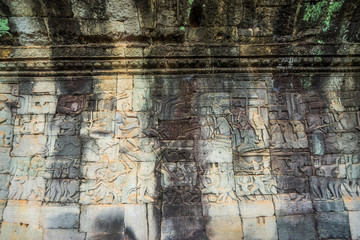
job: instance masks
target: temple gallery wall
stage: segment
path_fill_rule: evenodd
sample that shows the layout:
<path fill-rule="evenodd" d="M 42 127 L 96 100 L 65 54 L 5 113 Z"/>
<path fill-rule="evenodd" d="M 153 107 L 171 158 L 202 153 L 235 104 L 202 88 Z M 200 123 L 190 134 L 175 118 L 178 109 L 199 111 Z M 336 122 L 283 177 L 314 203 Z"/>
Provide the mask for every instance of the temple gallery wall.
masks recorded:
<path fill-rule="evenodd" d="M 1 0 L 0 8 L 0 239 L 67 240 L 244 240 L 360 239 L 360 30 L 360 2 L 345 0 L 324 1 L 240 0 L 143 0 L 139 1 L 33 0 Z"/>

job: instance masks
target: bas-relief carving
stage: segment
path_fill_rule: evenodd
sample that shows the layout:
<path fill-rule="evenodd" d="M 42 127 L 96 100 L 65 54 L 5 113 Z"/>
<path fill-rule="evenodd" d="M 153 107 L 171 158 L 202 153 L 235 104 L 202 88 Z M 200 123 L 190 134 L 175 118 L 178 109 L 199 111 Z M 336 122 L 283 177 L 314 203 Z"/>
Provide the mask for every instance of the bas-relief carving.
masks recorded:
<path fill-rule="evenodd" d="M 56 112 L 57 100 L 57 96 L 51 95 L 36 96 L 34 95 L 20 95 L 18 100 L 19 102 L 20 107 L 17 111 L 17 114 L 55 114 Z"/>
<path fill-rule="evenodd" d="M 80 202 L 85 204 L 96 203 L 136 203 L 136 179 L 137 165 L 131 162 L 103 162 L 98 164 L 88 164 L 82 168 L 82 174 L 86 179 L 90 179 L 82 182 L 80 188 Z"/>
<path fill-rule="evenodd" d="M 79 183 L 77 180 L 61 179 L 48 179 L 46 185 L 45 196 L 44 200 L 47 202 L 63 202 L 65 203 L 78 202 L 79 194 Z"/>
<path fill-rule="evenodd" d="M 238 89 L 238 93 L 208 93 L 168 102 L 168 109 L 191 108 L 183 114 L 169 116 L 160 111 L 165 111 L 159 96 L 153 94 L 150 85 L 145 85 L 136 93 L 132 92 L 133 84 L 132 79 L 120 92 L 121 98 L 110 95 L 84 97 L 63 96 L 59 98 L 55 113 L 49 113 L 50 102 L 35 102 L 32 106 L 30 101 L 36 101 L 28 97 L 29 111 L 16 116 L 14 131 L 14 148 L 11 152 L 12 159 L 11 168 L 10 188 L 0 189 L 0 198 L 2 193 L 15 200 L 37 200 L 52 203 L 107 204 L 139 204 L 160 202 L 164 205 L 192 205 L 196 204 L 219 205 L 261 201 L 272 199 L 280 194 L 290 203 L 310 202 L 310 200 L 336 200 L 344 196 L 357 197 L 360 193 L 358 149 L 358 113 L 339 112 L 321 107 L 309 109 L 303 95 L 295 93 L 284 94 L 283 107 L 267 106 L 267 91 L 262 89 Z M 34 147 L 31 151 L 24 147 L 31 142 Z M 148 102 L 148 97 L 154 95 L 153 99 Z M 190 112 L 200 116 L 189 116 Z M 44 159 L 37 165 L 37 159 Z M 2 148 L 10 148 L 11 143 Z M 10 152 L 4 149 L 4 155 Z"/>
<path fill-rule="evenodd" d="M 20 157 L 12 158 L 11 165 L 10 176 L 11 176 L 9 189 L 9 193 L 8 198 L 15 200 L 43 200 L 45 191 L 45 181 L 44 176 L 46 175 L 45 170 L 45 159 L 38 155 L 31 158 L 27 157 Z"/>
<path fill-rule="evenodd" d="M 196 163 L 194 162 L 181 162 L 173 163 L 175 162 L 172 162 L 168 163 L 163 163 L 161 168 L 162 178 L 162 186 L 165 188 L 180 186 L 187 186 L 191 189 L 197 186 L 198 186 L 198 176 L 197 172 Z"/>
<path fill-rule="evenodd" d="M 3 147 L 10 147 L 12 145 L 14 134 L 13 127 L 10 125 L 0 125 L 0 146 Z"/>
<path fill-rule="evenodd" d="M 47 146 L 47 142 L 48 140 L 46 136 L 42 135 L 15 135 L 14 138 L 13 145 L 13 149 L 11 153 L 12 156 L 26 156 L 45 155 L 48 151 Z"/>
<path fill-rule="evenodd" d="M 271 159 L 272 165 L 272 171 L 277 175 L 291 175 L 297 177 L 302 177 L 304 178 L 312 175 L 312 164 L 309 153 L 303 152 L 286 152 L 282 153 L 280 151 L 277 155 L 273 154 Z"/>
<path fill-rule="evenodd" d="M 327 155 L 323 157 L 318 157 L 314 160 L 314 164 L 316 176 L 312 176 L 310 183 L 312 193 L 315 198 L 326 199 L 335 198 L 340 198 L 345 195 L 353 197 L 359 196 L 359 175 L 360 169 L 359 158 L 358 154 L 353 155 L 351 154 L 339 155 Z"/>
<path fill-rule="evenodd" d="M 275 120 L 270 120 L 271 127 L 270 128 L 272 139 L 271 143 L 273 147 L 278 148 L 290 149 L 307 148 L 308 146 L 308 140 L 305 129 L 305 125 L 300 121 Z"/>
<path fill-rule="evenodd" d="M 126 160 L 119 162 L 109 162 L 107 163 L 87 165 L 82 168 L 82 174 L 87 180 L 83 181 L 80 187 L 80 202 L 85 204 L 96 203 L 148 203 L 153 202 L 158 198 L 157 181 L 157 163 L 153 162 L 141 162 L 137 163 Z"/>
<path fill-rule="evenodd" d="M 51 179 L 74 179 L 79 177 L 80 175 L 80 159 L 79 159 L 75 157 L 59 156 L 61 157 L 47 157 L 46 160 L 46 173 L 45 177 Z"/>
<path fill-rule="evenodd" d="M 13 124 L 14 116 L 13 112 L 13 108 L 17 105 L 17 100 L 16 96 L 9 94 L 0 94 L 0 124 Z"/>
<path fill-rule="evenodd" d="M 228 203 L 233 202 L 237 200 L 235 193 L 235 187 L 234 174 L 232 168 L 232 164 L 226 163 L 210 163 L 204 175 L 200 177 L 203 188 L 202 187 L 203 202 L 208 203 Z"/>
<path fill-rule="evenodd" d="M 267 117 L 262 116 L 261 112 L 253 111 L 251 115 L 250 115 L 245 112 L 241 112 L 237 115 L 233 117 L 233 121 L 231 122 L 233 129 L 233 133 L 232 137 L 233 145 L 234 150 L 238 152 L 245 152 L 265 148 L 269 146 L 269 133 Z"/>
<path fill-rule="evenodd" d="M 277 194 L 277 183 L 275 177 L 271 173 L 270 156 L 265 155 L 260 157 L 248 156 L 242 157 L 242 164 L 240 164 L 240 171 L 236 173 L 235 178 L 236 188 L 236 192 L 237 196 L 241 199 L 248 199 L 252 195 L 268 195 Z M 236 167 L 234 171 L 237 171 Z M 259 158 L 261 160 L 259 163 Z"/>
<path fill-rule="evenodd" d="M 43 134 L 45 130 L 46 122 L 47 122 L 46 115 L 20 115 L 16 117 L 14 127 L 14 134 L 20 135 L 29 134 Z"/>

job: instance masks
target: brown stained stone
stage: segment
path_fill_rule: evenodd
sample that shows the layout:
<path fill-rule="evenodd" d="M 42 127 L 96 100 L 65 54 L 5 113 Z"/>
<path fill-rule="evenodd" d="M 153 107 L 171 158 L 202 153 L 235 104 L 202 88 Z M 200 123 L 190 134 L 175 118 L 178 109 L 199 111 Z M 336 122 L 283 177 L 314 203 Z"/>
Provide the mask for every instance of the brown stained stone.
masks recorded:
<path fill-rule="evenodd" d="M 68 95 L 66 96 L 60 96 L 58 101 L 57 108 L 57 113 L 62 114 L 77 114 L 81 113 L 84 107 L 85 96 L 76 96 Z"/>

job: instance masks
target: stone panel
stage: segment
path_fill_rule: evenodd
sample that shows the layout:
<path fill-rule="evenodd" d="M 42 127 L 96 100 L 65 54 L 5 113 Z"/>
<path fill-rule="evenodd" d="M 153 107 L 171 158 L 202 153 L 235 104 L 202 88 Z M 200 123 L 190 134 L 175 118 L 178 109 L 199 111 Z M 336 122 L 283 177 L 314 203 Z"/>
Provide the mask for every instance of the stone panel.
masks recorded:
<path fill-rule="evenodd" d="M 42 206 L 40 210 L 40 226 L 44 229 L 77 229 L 79 226 L 80 208 L 76 206 L 68 206 L 64 207 L 54 205 L 56 206 Z"/>
<path fill-rule="evenodd" d="M 243 219 L 244 238 L 247 239 L 270 239 L 268 240 L 278 239 L 276 223 L 276 219 L 273 215 L 273 217 L 263 217 L 249 218 Z"/>
<path fill-rule="evenodd" d="M 278 229 L 279 239 L 294 239 L 292 240 L 310 239 L 314 240 L 317 239 L 316 231 L 315 226 L 315 221 L 313 216 L 311 215 L 305 215 L 307 216 L 299 215 L 293 215 L 291 216 L 285 216 L 277 217 L 277 223 Z"/>
<path fill-rule="evenodd" d="M 318 235 L 320 238 L 329 239 L 348 239 L 352 236 L 350 234 L 349 215 L 347 212 L 339 213 L 333 213 L 329 212 L 327 213 L 320 213 L 316 214 L 317 226 L 318 231 Z"/>

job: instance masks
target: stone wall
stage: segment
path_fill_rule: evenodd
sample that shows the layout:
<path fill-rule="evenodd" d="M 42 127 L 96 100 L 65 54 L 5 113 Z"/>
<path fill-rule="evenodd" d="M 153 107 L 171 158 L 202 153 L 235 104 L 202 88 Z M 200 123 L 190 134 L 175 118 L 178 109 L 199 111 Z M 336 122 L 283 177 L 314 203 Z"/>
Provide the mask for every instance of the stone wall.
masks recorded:
<path fill-rule="evenodd" d="M 183 240 L 198 239 L 360 239 L 360 86 L 359 4 L 355 1 L 333 1 L 339 5 L 324 1 L 227 0 L 161 1 L 32 0 L 2 0 L 0 4 L 2 14 L 8 21 L 10 30 L 0 35 L 3 45 L 0 49 L 0 239 L 93 239 Z M 317 17 L 315 7 L 320 7 L 322 11 Z"/>

